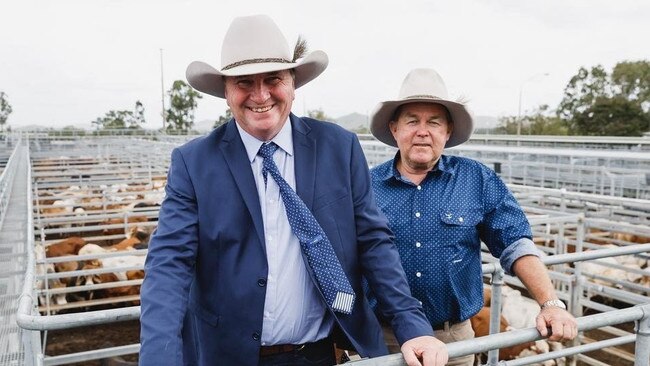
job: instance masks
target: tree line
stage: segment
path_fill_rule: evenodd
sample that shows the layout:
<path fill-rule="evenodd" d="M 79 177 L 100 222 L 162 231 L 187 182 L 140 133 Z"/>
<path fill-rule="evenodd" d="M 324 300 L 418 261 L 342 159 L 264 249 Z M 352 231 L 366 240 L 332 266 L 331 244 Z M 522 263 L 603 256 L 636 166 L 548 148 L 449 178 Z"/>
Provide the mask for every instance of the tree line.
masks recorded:
<path fill-rule="evenodd" d="M 597 136 L 640 136 L 645 132 L 650 131 L 650 61 L 626 61 L 616 64 L 609 73 L 601 64 L 590 68 L 581 67 L 565 86 L 563 98 L 554 110 L 547 105 L 538 106 L 531 113 L 519 118 L 515 116 L 508 116 L 500 118 L 496 133 L 516 134 L 517 126 L 521 122 L 521 133 L 535 135 L 574 135 Z"/>
<path fill-rule="evenodd" d="M 169 108 L 165 109 L 163 118 L 164 122 L 163 128 L 164 132 L 172 134 L 183 134 L 192 130 L 194 123 L 194 113 L 198 105 L 198 99 L 203 97 L 185 82 L 181 80 L 177 80 L 173 82 L 172 86 L 166 93 L 169 99 Z M 136 101 L 135 106 L 133 111 L 127 110 L 111 110 L 91 123 L 101 130 L 111 130 L 116 129 L 137 130 L 142 129 L 142 125 L 146 122 L 144 115 L 144 106 L 140 101 Z"/>

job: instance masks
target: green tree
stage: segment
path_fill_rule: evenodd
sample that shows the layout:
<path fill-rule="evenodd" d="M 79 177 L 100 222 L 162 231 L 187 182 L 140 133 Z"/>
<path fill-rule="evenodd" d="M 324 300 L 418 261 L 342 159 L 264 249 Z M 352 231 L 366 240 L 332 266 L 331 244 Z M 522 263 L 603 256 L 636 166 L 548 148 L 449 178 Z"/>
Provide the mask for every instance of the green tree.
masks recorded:
<path fill-rule="evenodd" d="M 220 116 L 215 122 L 212 128 L 216 128 L 230 121 L 233 117 L 232 113 L 230 108 L 228 108 L 223 115 Z"/>
<path fill-rule="evenodd" d="M 4 127 L 8 119 L 8 117 L 12 112 L 13 111 L 11 106 L 7 100 L 7 96 L 5 92 L 0 92 L 0 131 L 4 130 Z"/>
<path fill-rule="evenodd" d="M 644 112 L 640 104 L 619 95 L 614 97 L 603 97 L 597 98 L 593 105 L 582 113 L 576 115 L 572 120 L 572 124 L 577 131 L 584 135 L 603 136 L 639 136 L 649 128 L 650 124 L 650 113 Z"/>
<path fill-rule="evenodd" d="M 198 103 L 198 99 L 202 98 L 201 94 L 196 91 L 190 86 L 182 80 L 175 80 L 171 89 L 166 93 L 170 98 L 170 107 L 165 111 L 166 127 L 166 132 L 179 133 L 187 133 L 192 129 L 194 122 L 194 113 Z"/>
<path fill-rule="evenodd" d="M 142 129 L 141 125 L 145 122 L 144 115 L 144 108 L 141 102 L 137 101 L 134 108 L 134 111 L 122 110 L 112 110 L 108 112 L 102 117 L 100 117 L 91 123 L 99 129 L 105 130 L 116 129 Z"/>
<path fill-rule="evenodd" d="M 521 117 L 521 134 L 536 135 L 568 135 L 568 129 L 565 122 L 553 113 L 548 105 L 542 105 L 534 110 L 532 114 Z M 518 120 L 517 116 L 506 116 L 499 119 L 499 124 L 495 130 L 496 133 L 505 134 L 516 134 L 517 130 Z"/>
<path fill-rule="evenodd" d="M 559 117 L 569 120 L 578 114 L 582 113 L 592 105 L 596 99 L 610 94 L 608 77 L 607 73 L 601 65 L 597 65 L 589 70 L 583 67 L 579 69 L 577 74 L 572 77 L 565 88 L 563 98 L 558 108 L 557 112 Z"/>
<path fill-rule="evenodd" d="M 624 96 L 629 100 L 636 101 L 640 103 L 646 113 L 650 108 L 650 61 L 635 61 L 637 62 L 625 61 L 617 64 L 614 68 L 611 77 L 613 83 L 616 87 L 617 94 Z"/>
<path fill-rule="evenodd" d="M 646 122 L 650 117 L 650 61 L 627 61 L 618 63 L 610 74 L 600 65 L 593 67 L 589 70 L 583 67 L 570 80 L 565 89 L 563 98 L 557 110 L 557 116 L 564 120 L 572 134 L 598 135 L 638 136 L 650 128 L 650 124 Z"/>
<path fill-rule="evenodd" d="M 143 104 L 138 100 L 135 105 L 133 113 L 133 117 L 129 122 L 129 128 L 138 129 L 147 121 L 145 121 L 144 112 L 145 110 Z"/>
<path fill-rule="evenodd" d="M 334 119 L 325 114 L 325 113 L 322 108 L 318 108 L 320 109 L 309 110 L 307 114 L 309 118 L 311 118 L 323 121 L 334 121 Z"/>

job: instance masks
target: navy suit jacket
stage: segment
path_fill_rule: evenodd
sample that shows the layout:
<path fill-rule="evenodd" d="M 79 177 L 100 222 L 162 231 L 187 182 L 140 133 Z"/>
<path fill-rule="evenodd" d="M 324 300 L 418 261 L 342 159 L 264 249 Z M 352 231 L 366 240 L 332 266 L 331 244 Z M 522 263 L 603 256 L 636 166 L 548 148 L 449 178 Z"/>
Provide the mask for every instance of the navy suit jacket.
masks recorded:
<path fill-rule="evenodd" d="M 167 196 L 161 207 L 158 227 L 151 240 L 145 266 L 146 276 L 141 289 L 141 365 L 258 365 L 266 280 L 268 271 L 261 210 L 252 170 L 234 120 L 206 135 L 173 150 L 166 189 Z M 364 358 L 387 354 L 380 327 L 363 294 L 361 279 L 364 275 L 378 297 L 383 312 L 388 315 L 400 343 L 417 336 L 434 334 L 417 301 L 412 297 L 386 220 L 374 201 L 367 164 L 356 136 L 333 124 L 291 115 L 297 193 L 311 210 L 327 235 L 357 295 L 352 315 L 333 313 L 337 329 Z"/>

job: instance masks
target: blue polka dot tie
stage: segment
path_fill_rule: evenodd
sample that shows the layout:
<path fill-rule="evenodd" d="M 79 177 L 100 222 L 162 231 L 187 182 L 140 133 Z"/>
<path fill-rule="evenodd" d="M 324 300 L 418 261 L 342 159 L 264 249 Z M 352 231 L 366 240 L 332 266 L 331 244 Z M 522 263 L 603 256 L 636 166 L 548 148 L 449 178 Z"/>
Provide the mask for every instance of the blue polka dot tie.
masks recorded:
<path fill-rule="evenodd" d="M 355 299 L 355 294 L 325 233 L 309 209 L 296 193 L 282 177 L 272 157 L 278 147 L 275 143 L 271 142 L 262 145 L 258 153 L 263 159 L 263 167 L 262 171 L 265 183 L 267 182 L 267 172 L 271 175 L 279 187 L 280 193 L 284 203 L 289 223 L 293 232 L 299 240 L 302 250 L 305 255 L 328 305 L 332 310 L 347 314 L 351 313 Z"/>

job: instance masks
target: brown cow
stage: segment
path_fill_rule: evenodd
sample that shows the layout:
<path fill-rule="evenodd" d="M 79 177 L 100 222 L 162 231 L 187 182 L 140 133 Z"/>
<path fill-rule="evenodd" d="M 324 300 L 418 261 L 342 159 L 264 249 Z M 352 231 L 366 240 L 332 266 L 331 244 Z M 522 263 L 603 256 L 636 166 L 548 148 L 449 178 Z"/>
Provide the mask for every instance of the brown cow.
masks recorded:
<path fill-rule="evenodd" d="M 479 312 L 470 319 L 476 337 L 480 337 L 489 335 L 490 312 L 492 308 L 488 307 L 483 307 Z M 522 344 L 500 349 L 499 352 L 499 360 L 510 360 L 514 359 L 524 350 L 535 346 L 535 342 L 527 342 Z M 501 315 L 500 320 L 499 332 L 504 332 L 508 330 L 508 324 L 505 318 Z"/>
<path fill-rule="evenodd" d="M 136 249 L 142 246 L 145 247 L 148 243 L 149 233 L 140 229 L 138 226 L 132 228 L 129 234 L 129 237 L 123 240 L 119 243 L 105 248 L 108 250 L 119 250 Z"/>
<path fill-rule="evenodd" d="M 46 257 L 51 258 L 73 255 L 77 255 L 79 251 L 86 243 L 86 242 L 82 237 L 72 237 L 53 244 L 45 248 Z M 80 269 L 84 265 L 74 261 L 70 261 L 68 262 L 63 262 L 55 263 L 54 266 L 56 272 L 68 272 Z M 76 278 L 69 278 L 65 281 L 68 286 L 73 286 L 76 281 Z"/>
<path fill-rule="evenodd" d="M 144 223 L 148 222 L 148 218 L 145 216 L 129 216 L 127 219 L 127 224 L 132 223 Z M 107 228 L 102 231 L 103 235 L 116 235 L 124 233 L 124 230 L 121 228 Z M 125 224 L 125 220 L 122 218 L 115 218 L 113 219 L 109 219 L 102 222 L 101 221 L 101 225 L 108 225 Z"/>
<path fill-rule="evenodd" d="M 74 255 L 78 254 L 80 248 L 84 246 L 86 243 L 85 239 L 78 237 L 71 237 L 56 243 L 50 245 L 46 247 L 45 251 L 47 257 L 57 257 L 69 255 Z"/>

